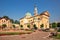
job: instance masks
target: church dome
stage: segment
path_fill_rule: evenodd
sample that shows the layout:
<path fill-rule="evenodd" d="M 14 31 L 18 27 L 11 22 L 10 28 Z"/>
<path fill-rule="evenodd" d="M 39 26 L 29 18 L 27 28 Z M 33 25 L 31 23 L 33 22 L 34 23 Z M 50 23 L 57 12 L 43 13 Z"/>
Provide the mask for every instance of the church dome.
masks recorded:
<path fill-rule="evenodd" d="M 31 17 L 32 16 L 30 12 L 27 12 L 25 16 L 27 17 Z"/>

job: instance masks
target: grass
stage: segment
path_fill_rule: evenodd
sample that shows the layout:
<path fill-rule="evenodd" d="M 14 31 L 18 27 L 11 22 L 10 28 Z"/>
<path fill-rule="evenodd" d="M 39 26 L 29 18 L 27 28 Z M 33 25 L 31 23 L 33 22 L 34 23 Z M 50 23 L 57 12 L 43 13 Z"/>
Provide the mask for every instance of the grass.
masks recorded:
<path fill-rule="evenodd" d="M 55 37 L 58 39 L 60 39 L 60 34 L 59 34 Z"/>
<path fill-rule="evenodd" d="M 0 32 L 0 35 L 15 35 L 20 34 L 20 32 Z"/>
<path fill-rule="evenodd" d="M 60 39 L 60 34 L 56 34 L 58 35 L 53 37 L 53 38 L 58 39 Z"/>
<path fill-rule="evenodd" d="M 0 36 L 3 35 L 18 35 L 25 34 L 29 34 L 33 32 L 34 31 L 27 31 L 25 32 L 0 32 Z"/>

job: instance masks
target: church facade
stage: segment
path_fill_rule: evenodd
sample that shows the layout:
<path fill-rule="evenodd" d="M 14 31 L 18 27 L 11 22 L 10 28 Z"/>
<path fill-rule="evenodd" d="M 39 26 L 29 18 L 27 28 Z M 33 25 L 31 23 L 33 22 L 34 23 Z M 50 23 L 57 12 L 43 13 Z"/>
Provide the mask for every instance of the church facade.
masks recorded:
<path fill-rule="evenodd" d="M 24 17 L 20 19 L 20 25 L 23 29 L 27 29 L 34 28 L 34 26 L 38 28 L 36 29 L 41 29 L 41 28 L 45 29 L 49 28 L 49 19 L 50 15 L 48 11 L 45 11 L 39 14 L 38 15 L 38 10 L 36 6 L 34 9 L 34 15 L 32 16 L 30 12 L 27 12 L 25 16 Z"/>

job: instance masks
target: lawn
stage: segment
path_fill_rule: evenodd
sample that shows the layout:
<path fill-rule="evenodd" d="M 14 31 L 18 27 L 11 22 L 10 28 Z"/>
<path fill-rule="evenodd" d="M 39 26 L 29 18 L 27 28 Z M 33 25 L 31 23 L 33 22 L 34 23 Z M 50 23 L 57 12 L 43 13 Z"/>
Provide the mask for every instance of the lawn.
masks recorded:
<path fill-rule="evenodd" d="M 24 32 L 0 32 L 0 36 L 7 35 L 18 35 L 25 34 L 29 34 L 33 32 L 34 31 L 26 31 Z"/>
<path fill-rule="evenodd" d="M 60 39 L 60 34 L 57 34 L 57 36 L 53 36 L 54 39 Z"/>
<path fill-rule="evenodd" d="M 54 38 L 60 39 L 60 34 L 59 34 Z"/>

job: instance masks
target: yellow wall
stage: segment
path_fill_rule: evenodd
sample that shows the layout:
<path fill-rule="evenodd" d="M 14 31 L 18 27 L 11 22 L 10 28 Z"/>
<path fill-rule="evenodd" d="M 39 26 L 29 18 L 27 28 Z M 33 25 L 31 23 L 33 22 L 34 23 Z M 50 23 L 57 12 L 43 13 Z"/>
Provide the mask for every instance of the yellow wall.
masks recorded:
<path fill-rule="evenodd" d="M 37 28 L 40 29 L 40 25 L 43 24 L 44 24 L 44 28 L 43 26 L 44 29 L 49 28 L 49 17 L 45 15 L 36 15 L 38 16 L 33 16 L 30 18 L 26 18 L 28 22 L 29 23 L 34 22 L 34 23 L 30 25 L 36 24 Z M 27 29 L 27 24 L 24 24 L 24 22 L 21 22 L 22 21 L 24 21 L 24 18 L 20 19 L 20 25 L 23 25 L 25 30 L 26 27 Z M 48 13 L 44 13 L 47 14 L 48 16 Z M 38 20 L 39 17 L 40 20 Z M 35 19 L 36 17 L 36 21 Z M 32 20 L 32 21 L 31 22 L 31 20 Z M 32 25 L 32 27 L 33 27 L 33 26 Z"/>
<path fill-rule="evenodd" d="M 12 27 L 12 22 L 11 24 L 10 20 L 5 20 L 7 19 L 3 18 L 1 19 L 0 20 L 0 25 L 1 27 L 4 23 L 5 24 L 7 25 L 7 29 L 8 28 Z"/>

